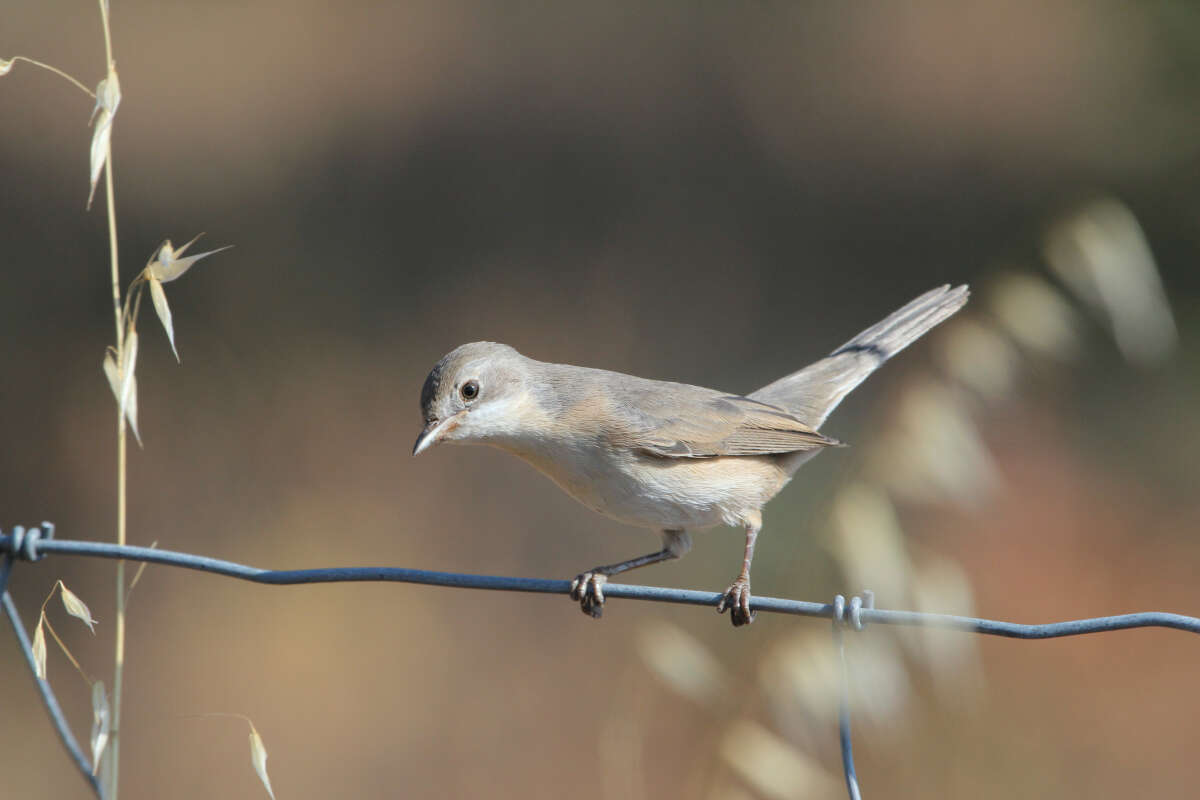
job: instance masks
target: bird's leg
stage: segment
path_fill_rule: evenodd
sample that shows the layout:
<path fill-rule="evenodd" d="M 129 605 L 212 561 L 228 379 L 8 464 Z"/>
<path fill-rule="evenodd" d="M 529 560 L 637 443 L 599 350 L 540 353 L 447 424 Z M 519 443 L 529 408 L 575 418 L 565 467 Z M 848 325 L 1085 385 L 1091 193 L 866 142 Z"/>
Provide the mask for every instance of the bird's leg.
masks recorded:
<path fill-rule="evenodd" d="M 748 625 L 754 621 L 756 613 L 750 611 L 751 592 L 750 587 L 750 572 L 756 538 L 760 529 L 760 522 L 746 526 L 746 540 L 743 567 L 738 577 L 726 590 L 717 607 L 718 613 L 722 613 L 728 608 L 730 612 L 731 621 L 734 626 Z"/>
<path fill-rule="evenodd" d="M 570 595 L 573 600 L 580 602 L 582 611 L 595 619 L 602 616 L 604 600 L 603 586 L 609 576 L 619 574 L 640 567 L 681 557 L 689 551 L 691 546 L 691 537 L 683 530 L 662 530 L 663 548 L 656 552 L 614 564 L 595 567 L 576 576 L 571 584 Z"/>

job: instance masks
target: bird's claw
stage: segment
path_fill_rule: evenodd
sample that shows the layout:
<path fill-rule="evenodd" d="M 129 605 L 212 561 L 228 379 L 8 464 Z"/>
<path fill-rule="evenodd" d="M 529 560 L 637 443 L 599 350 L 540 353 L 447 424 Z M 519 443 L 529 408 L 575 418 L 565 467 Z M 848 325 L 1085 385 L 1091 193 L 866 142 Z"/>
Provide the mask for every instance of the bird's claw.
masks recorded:
<path fill-rule="evenodd" d="M 725 592 L 717 606 L 718 613 L 724 613 L 727 608 L 730 612 L 731 623 L 736 627 L 753 623 L 757 613 L 750 610 L 751 593 L 749 580 L 744 578 L 738 578 Z"/>
<path fill-rule="evenodd" d="M 594 618 L 601 618 L 603 611 L 604 598 L 603 588 L 608 576 L 600 572 L 594 571 L 588 571 L 580 574 L 573 579 L 570 590 L 570 597 L 580 603 L 582 612 Z"/>

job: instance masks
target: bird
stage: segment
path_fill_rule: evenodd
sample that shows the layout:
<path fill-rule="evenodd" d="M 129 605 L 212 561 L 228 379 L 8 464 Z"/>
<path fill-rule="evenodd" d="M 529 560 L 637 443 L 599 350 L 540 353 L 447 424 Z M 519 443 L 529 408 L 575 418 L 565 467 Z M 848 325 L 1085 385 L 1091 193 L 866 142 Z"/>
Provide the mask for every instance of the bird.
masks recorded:
<path fill-rule="evenodd" d="M 717 607 L 736 627 L 752 623 L 750 571 L 764 506 L 789 482 L 799 467 L 824 450 L 843 444 L 818 430 L 844 397 L 886 361 L 963 307 L 969 297 L 969 287 L 944 285 L 924 293 L 834 350 L 830 355 L 746 395 L 672 382 L 646 379 L 607 370 L 536 361 L 505 344 L 481 341 L 461 345 L 438 360 L 423 384 L 419 401 L 423 424 L 413 448 L 414 457 L 439 442 L 491 445 L 525 460 L 585 506 L 614 520 L 661 532 L 662 548 L 652 553 L 580 572 L 570 584 L 570 596 L 591 618 L 602 616 L 605 584 L 609 577 L 640 567 L 682 557 L 691 549 L 691 531 L 723 524 L 745 530 L 744 557 L 739 575 L 720 597 Z"/>

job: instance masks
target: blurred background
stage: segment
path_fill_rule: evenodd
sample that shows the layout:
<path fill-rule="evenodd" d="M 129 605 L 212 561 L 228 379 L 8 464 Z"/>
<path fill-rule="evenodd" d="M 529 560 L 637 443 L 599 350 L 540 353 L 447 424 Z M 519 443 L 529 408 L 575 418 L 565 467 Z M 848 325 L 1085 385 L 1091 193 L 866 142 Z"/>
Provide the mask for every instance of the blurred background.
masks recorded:
<path fill-rule="evenodd" d="M 768 507 L 753 574 L 756 593 L 817 601 L 874 588 L 881 607 L 961 612 L 1030 623 L 1151 609 L 1198 614 L 1200 397 L 1200 7 L 1180 2 L 745 4 L 525 4 L 127 1 L 113 3 L 114 48 L 124 94 L 112 137 L 123 281 L 129 282 L 163 238 L 235 246 L 168 285 L 181 366 L 146 303 L 138 365 L 141 449 L 130 446 L 130 540 L 272 568 L 378 565 L 559 578 L 657 548 L 657 536 L 594 516 L 520 461 L 488 448 L 440 448 L 411 460 L 421 382 L 441 354 L 468 340 L 503 340 L 530 356 L 748 392 L 821 356 L 917 294 L 939 283 L 972 283 L 972 305 L 858 389 L 824 428 L 854 446 L 816 460 Z M 262 797 L 247 754 L 244 722 L 191 715 L 226 711 L 250 716 L 265 739 L 276 796 L 841 797 L 828 624 L 769 615 L 738 632 L 710 610 L 613 601 L 595 623 L 565 599 L 383 584 L 272 588 L 151 566 L 131 598 L 122 763 L 126 797 Z M 1038 643 L 874 628 L 850 641 L 859 774 L 866 797 L 1118 797 L 1179 794 L 1196 786 L 1198 638 L 1153 629 Z M 103 190 L 86 214 L 90 98 L 53 75 L 20 63 L 0 83 L 0 326 L 5 379 L 0 427 L 0 526 L 55 520 L 62 538 L 111 539 L 115 528 L 115 406 L 100 365 L 113 331 Z M 3 795 L 28 798 L 89 796 L 55 739 L 9 634 L 1 632 Z M 103 75 L 103 39 L 95 7 L 65 0 L 8 0 L 0 17 L 0 55 L 46 60 L 94 86 Z M 30 628 L 52 583 L 61 577 L 100 619 L 95 639 L 51 604 L 50 619 L 88 671 L 111 682 L 113 564 L 56 557 L 17 568 L 11 587 Z M 688 559 L 631 574 L 632 581 L 719 591 L 740 566 L 740 531 L 701 531 Z M 51 642 L 49 677 L 82 738 L 90 725 L 89 689 Z"/>

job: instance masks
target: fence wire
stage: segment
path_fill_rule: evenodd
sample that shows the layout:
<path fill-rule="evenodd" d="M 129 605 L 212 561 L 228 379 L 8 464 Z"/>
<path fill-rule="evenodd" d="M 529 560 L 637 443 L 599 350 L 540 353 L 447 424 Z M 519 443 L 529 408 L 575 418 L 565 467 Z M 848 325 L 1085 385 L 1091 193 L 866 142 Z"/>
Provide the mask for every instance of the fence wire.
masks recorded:
<path fill-rule="evenodd" d="M 63 745 L 94 792 L 103 800 L 103 789 L 67 724 L 48 681 L 38 677 L 29 638 L 6 588 L 15 560 L 37 561 L 49 554 L 128 560 L 189 569 L 269 585 L 291 585 L 356 582 L 397 582 L 472 589 L 568 595 L 571 581 L 454 573 L 391 567 L 342 567 L 290 570 L 270 570 L 188 553 L 91 541 L 54 539 L 54 526 L 46 522 L 39 528 L 15 527 L 9 535 L 0 534 L 0 552 L 5 556 L 0 568 L 0 587 L 4 609 L 35 680 L 48 713 Z M 753 596 L 751 610 L 830 619 L 840 666 L 839 733 L 846 786 L 850 800 L 861 800 L 852 749 L 849 694 L 850 678 L 844 646 L 844 630 L 861 631 L 868 624 L 931 627 L 1019 639 L 1046 639 L 1135 628 L 1159 627 L 1200 633 L 1200 618 L 1167 612 L 1146 612 L 1037 624 L 1025 624 L 964 616 L 875 608 L 873 592 L 865 591 L 848 602 L 839 594 L 832 603 L 816 603 L 783 598 Z M 605 597 L 716 607 L 722 593 L 613 583 L 605 583 Z"/>

